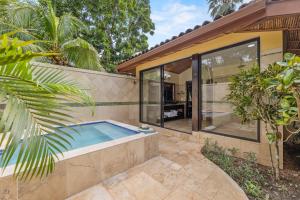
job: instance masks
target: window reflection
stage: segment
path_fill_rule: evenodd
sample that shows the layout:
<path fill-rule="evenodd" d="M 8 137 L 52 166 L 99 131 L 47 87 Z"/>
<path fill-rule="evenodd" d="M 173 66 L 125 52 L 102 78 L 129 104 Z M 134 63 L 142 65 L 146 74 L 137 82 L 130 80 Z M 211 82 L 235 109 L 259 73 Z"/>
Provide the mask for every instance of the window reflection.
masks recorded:
<path fill-rule="evenodd" d="M 228 90 L 229 78 L 233 75 L 239 73 L 241 69 L 248 69 L 257 64 L 258 59 L 257 55 L 258 51 L 258 41 L 254 41 L 248 43 L 224 49 L 203 55 L 201 58 L 202 98 L 202 109 L 201 114 L 202 120 L 201 124 L 202 130 L 223 134 L 246 138 L 256 140 L 257 138 L 257 123 L 253 122 L 248 125 L 242 125 L 239 119 L 234 115 L 232 106 L 225 100 L 225 98 L 229 91 Z"/>

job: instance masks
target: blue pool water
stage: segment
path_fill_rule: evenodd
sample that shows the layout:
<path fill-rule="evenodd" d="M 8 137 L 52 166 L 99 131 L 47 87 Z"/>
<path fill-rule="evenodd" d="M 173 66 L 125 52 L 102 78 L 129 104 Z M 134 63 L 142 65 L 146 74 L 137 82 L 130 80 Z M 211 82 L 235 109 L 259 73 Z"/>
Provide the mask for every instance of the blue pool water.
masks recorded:
<path fill-rule="evenodd" d="M 67 151 L 96 144 L 121 138 L 124 137 L 136 134 L 140 133 L 139 132 L 122 127 L 108 122 L 102 121 L 104 122 L 97 122 L 85 124 L 77 125 L 70 126 L 72 129 L 66 128 L 61 128 L 62 130 L 71 134 L 74 139 L 75 140 L 73 140 L 68 139 L 71 144 Z M 18 150 L 15 155 L 13 157 L 9 164 L 13 164 L 16 163 Z M 2 153 L 0 149 L 0 158 Z M 73 129 L 77 131 L 71 130 Z"/>

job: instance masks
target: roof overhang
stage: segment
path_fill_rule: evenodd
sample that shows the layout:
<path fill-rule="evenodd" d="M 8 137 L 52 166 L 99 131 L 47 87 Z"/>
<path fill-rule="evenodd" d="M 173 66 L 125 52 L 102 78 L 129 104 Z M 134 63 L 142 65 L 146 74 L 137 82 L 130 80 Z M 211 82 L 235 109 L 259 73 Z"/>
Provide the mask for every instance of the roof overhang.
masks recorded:
<path fill-rule="evenodd" d="M 225 34 L 237 32 L 247 31 L 251 31 L 250 27 L 254 27 L 259 23 L 264 23 L 265 20 L 270 20 L 270 19 L 282 16 L 289 16 L 300 15 L 300 0 L 279 0 L 275 1 L 265 0 L 259 0 L 235 12 L 213 22 L 201 27 L 194 30 L 179 37 L 153 49 L 124 62 L 118 65 L 118 72 L 128 72 L 132 71 L 139 65 L 145 62 L 161 57 L 170 53 L 178 51 L 186 48 L 195 44 L 203 43 L 204 42 L 221 36 Z M 260 27 L 256 27 L 256 31 Z"/>

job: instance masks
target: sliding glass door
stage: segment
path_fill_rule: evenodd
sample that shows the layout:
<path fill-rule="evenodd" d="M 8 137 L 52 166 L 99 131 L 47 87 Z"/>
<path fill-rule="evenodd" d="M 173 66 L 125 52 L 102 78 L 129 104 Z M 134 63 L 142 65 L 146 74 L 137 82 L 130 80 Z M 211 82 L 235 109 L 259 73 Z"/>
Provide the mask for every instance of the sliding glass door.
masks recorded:
<path fill-rule="evenodd" d="M 167 63 L 161 66 L 144 70 L 140 72 L 140 120 L 141 122 L 183 132 L 190 133 L 192 132 L 192 118 L 191 120 L 192 110 L 191 92 L 192 70 L 191 66 L 192 62 L 191 56 L 187 58 L 181 59 L 173 62 Z"/>
<path fill-rule="evenodd" d="M 226 100 L 226 96 L 229 92 L 228 89 L 228 85 L 232 76 L 237 74 L 242 70 L 248 69 L 259 63 L 259 41 L 255 39 L 250 41 L 234 45 L 207 53 L 201 55 L 201 85 L 202 93 L 200 101 L 202 102 L 200 114 L 201 124 L 201 129 L 208 132 L 251 140 L 258 141 L 258 126 L 256 122 L 253 122 L 247 125 L 242 125 L 240 121 L 233 112 L 233 108 Z"/>
<path fill-rule="evenodd" d="M 147 123 L 160 126 L 161 124 L 161 67 L 158 67 L 143 71 L 140 74 L 140 81 L 141 79 L 140 85 L 141 83 L 140 92 L 140 118 L 141 122 Z"/>
<path fill-rule="evenodd" d="M 254 141 L 259 141 L 259 123 L 255 122 L 245 125 L 243 125 L 233 111 L 231 104 L 226 101 L 226 95 L 229 93 L 228 88 L 231 76 L 238 74 L 241 70 L 245 70 L 259 64 L 259 59 L 260 55 L 259 50 L 259 39 L 254 39 L 201 54 L 193 59 L 190 57 L 179 60 L 157 67 L 145 70 L 140 72 L 140 120 L 141 122 L 183 132 L 192 133 L 192 123 L 198 123 L 194 131 L 203 130 L 201 131 L 212 133 Z M 199 87 L 192 91 L 192 80 L 195 80 L 194 73 L 197 79 L 195 86 L 199 80 Z M 200 108 L 199 112 L 191 109 L 193 104 Z M 192 113 L 199 113 L 198 117 L 192 120 Z M 196 62 L 197 71 L 193 72 L 193 62 Z M 192 101 L 192 95 L 200 97 Z"/>

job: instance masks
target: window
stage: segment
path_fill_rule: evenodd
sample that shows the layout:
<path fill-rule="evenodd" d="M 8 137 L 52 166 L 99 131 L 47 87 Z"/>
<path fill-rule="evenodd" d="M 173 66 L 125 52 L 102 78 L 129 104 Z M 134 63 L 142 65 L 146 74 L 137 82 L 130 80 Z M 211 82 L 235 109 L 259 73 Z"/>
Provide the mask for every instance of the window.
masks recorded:
<path fill-rule="evenodd" d="M 162 68 L 158 67 L 157 68 L 153 68 L 145 71 L 140 72 L 141 84 L 140 83 L 141 87 L 140 95 L 141 93 L 140 104 L 141 108 L 140 109 L 140 120 L 143 122 L 155 125 L 159 125 L 160 127 L 161 121 L 161 69 Z"/>
<path fill-rule="evenodd" d="M 253 122 L 248 125 L 242 125 L 239 120 L 234 114 L 231 105 L 226 100 L 226 96 L 228 93 L 229 78 L 233 75 L 239 73 L 241 69 L 248 69 L 259 63 L 259 42 L 257 39 L 251 41 L 245 42 L 218 50 L 201 55 L 201 92 L 202 96 L 200 100 L 202 101 L 200 116 L 201 122 L 201 129 L 204 131 L 241 138 L 257 141 L 258 139 L 257 122 Z"/>

